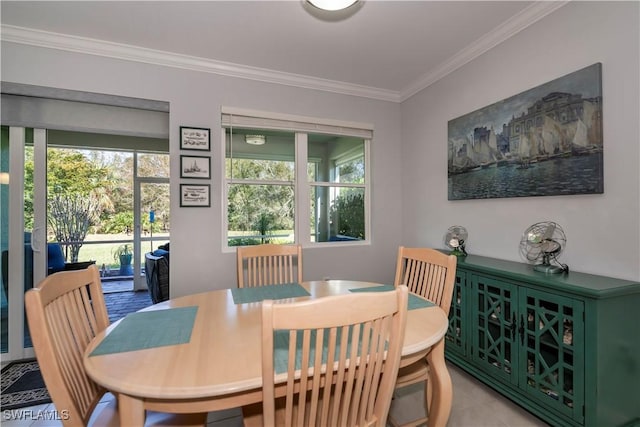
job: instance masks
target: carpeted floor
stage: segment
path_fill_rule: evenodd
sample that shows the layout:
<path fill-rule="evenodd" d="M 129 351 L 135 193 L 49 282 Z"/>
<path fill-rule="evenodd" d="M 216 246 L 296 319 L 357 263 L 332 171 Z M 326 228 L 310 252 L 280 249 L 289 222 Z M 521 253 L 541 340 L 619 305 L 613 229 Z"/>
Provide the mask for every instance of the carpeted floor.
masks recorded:
<path fill-rule="evenodd" d="M 50 403 L 51 400 L 46 388 L 36 360 L 22 360 L 24 361 L 13 362 L 2 368 L 1 375 L 1 400 L 0 411 L 8 410 L 45 403 Z"/>

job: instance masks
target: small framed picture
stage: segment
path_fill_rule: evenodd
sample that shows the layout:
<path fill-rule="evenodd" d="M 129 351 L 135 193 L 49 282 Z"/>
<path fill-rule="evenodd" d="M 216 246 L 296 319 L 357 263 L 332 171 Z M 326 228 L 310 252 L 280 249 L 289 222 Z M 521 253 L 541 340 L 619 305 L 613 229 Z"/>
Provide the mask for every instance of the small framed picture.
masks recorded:
<path fill-rule="evenodd" d="M 210 169 L 211 161 L 210 157 L 206 156 L 194 156 L 180 155 L 180 178 L 207 179 L 211 179 L 211 173 Z"/>
<path fill-rule="evenodd" d="M 180 184 L 180 207 L 210 207 L 210 184 Z"/>
<path fill-rule="evenodd" d="M 180 130 L 180 149 L 187 150 L 210 151 L 210 129 L 206 128 L 185 127 L 181 125 Z"/>

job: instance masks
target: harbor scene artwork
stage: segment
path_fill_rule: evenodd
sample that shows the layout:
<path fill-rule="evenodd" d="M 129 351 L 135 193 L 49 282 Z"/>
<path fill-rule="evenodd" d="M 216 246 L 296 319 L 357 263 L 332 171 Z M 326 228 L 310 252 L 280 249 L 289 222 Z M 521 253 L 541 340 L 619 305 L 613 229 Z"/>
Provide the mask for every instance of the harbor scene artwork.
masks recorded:
<path fill-rule="evenodd" d="M 448 121 L 448 200 L 457 200 L 603 193 L 602 80 L 602 64 L 597 63 L 460 117 Z"/>

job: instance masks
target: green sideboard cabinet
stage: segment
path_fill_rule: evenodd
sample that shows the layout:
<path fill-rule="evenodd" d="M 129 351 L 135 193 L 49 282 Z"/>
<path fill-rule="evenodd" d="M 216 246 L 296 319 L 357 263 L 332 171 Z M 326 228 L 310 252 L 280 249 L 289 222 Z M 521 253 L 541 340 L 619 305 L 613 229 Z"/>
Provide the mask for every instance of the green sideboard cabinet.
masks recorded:
<path fill-rule="evenodd" d="M 554 426 L 613 427 L 640 423 L 640 283 L 571 271 L 567 274 L 549 274 L 534 272 L 531 265 L 472 255 L 459 258 L 446 339 L 446 357 L 450 361 Z"/>

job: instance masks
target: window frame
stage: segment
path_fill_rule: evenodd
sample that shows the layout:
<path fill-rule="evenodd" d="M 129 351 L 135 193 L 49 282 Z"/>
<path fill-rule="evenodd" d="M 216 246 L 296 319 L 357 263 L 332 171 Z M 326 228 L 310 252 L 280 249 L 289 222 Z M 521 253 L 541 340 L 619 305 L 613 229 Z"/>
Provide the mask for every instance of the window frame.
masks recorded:
<path fill-rule="evenodd" d="M 373 137 L 373 126 L 368 124 L 307 117 L 234 108 L 230 107 L 223 107 L 221 117 L 221 163 L 220 173 L 222 185 L 221 197 L 222 215 L 222 252 L 234 252 L 237 247 L 228 245 L 228 199 L 230 184 L 269 184 L 268 180 L 263 181 L 230 179 L 226 176 L 227 146 L 226 129 L 230 129 L 233 134 L 233 128 L 244 129 L 248 128 L 255 129 L 291 131 L 295 136 L 294 171 L 294 242 L 305 247 L 363 246 L 371 244 L 371 145 Z M 311 215 L 311 196 L 315 187 L 340 188 L 363 188 L 365 200 L 364 212 L 365 228 L 365 239 L 350 241 L 334 241 L 318 242 L 312 241 L 310 221 Z M 323 181 L 310 181 L 308 175 L 308 134 L 324 134 L 362 138 L 364 147 L 364 163 L 365 167 L 364 184 Z M 345 161 L 355 158 L 351 153 Z"/>

